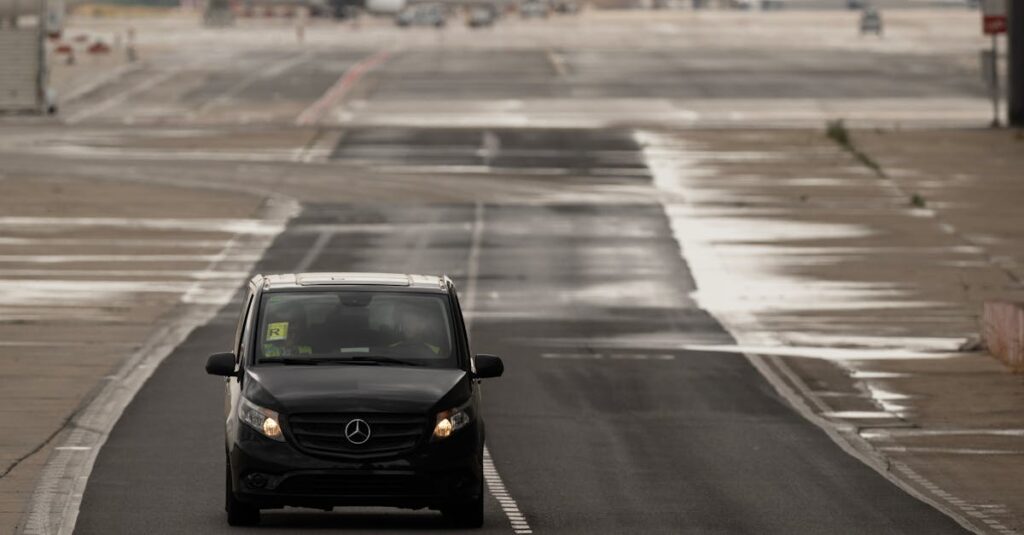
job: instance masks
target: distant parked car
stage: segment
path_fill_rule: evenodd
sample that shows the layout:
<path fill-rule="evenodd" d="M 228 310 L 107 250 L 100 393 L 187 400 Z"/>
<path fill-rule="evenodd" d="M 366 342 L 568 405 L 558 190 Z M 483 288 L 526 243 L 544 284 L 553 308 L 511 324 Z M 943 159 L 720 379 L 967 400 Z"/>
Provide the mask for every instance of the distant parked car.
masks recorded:
<path fill-rule="evenodd" d="M 478 28 L 492 26 L 497 17 L 497 11 L 493 6 L 487 5 L 480 5 L 469 8 L 467 19 L 467 25 L 472 28 Z"/>
<path fill-rule="evenodd" d="M 580 6 L 578 2 L 571 0 L 560 0 L 554 3 L 554 8 L 556 12 L 564 14 L 572 14 L 580 12 Z"/>
<path fill-rule="evenodd" d="M 549 7 L 547 3 L 536 0 L 529 0 L 520 5 L 520 16 L 523 18 L 547 18 L 549 15 Z"/>
<path fill-rule="evenodd" d="M 847 9 L 852 10 L 863 10 L 866 6 L 866 0 L 847 0 Z"/>
<path fill-rule="evenodd" d="M 409 7 L 399 12 L 395 19 L 397 25 L 402 27 L 417 26 L 427 26 L 442 27 L 446 25 L 447 13 L 445 7 L 439 4 L 418 4 Z"/>
<path fill-rule="evenodd" d="M 881 15 L 877 9 L 868 7 L 861 13 L 860 28 L 860 33 L 862 34 L 872 33 L 881 36 L 883 32 L 883 25 Z"/>
<path fill-rule="evenodd" d="M 785 8 L 785 0 L 761 0 L 761 9 L 766 11 L 769 10 L 780 10 Z"/>

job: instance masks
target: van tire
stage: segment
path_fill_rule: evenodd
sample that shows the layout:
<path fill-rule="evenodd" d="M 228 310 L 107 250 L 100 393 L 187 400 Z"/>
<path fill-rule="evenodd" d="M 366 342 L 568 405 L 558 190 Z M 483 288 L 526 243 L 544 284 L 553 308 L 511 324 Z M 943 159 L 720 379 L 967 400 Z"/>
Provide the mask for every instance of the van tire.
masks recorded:
<path fill-rule="evenodd" d="M 260 520 L 260 509 L 250 504 L 246 504 L 238 500 L 233 493 L 231 471 L 229 461 L 226 465 L 225 494 L 225 509 L 227 513 L 228 520 L 228 524 L 232 526 L 253 526 L 259 524 Z"/>
<path fill-rule="evenodd" d="M 482 493 L 479 497 L 470 501 L 450 505 L 442 509 L 442 513 L 445 518 L 451 525 L 461 528 L 480 528 L 483 524 L 483 497 Z"/>

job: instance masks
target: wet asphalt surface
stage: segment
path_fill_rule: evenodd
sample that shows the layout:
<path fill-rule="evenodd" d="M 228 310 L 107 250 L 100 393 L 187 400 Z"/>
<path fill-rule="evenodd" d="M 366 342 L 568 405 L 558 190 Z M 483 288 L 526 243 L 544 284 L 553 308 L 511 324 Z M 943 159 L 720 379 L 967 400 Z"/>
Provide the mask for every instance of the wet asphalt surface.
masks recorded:
<path fill-rule="evenodd" d="M 456 101 L 514 101 L 521 99 L 661 99 L 762 100 L 769 109 L 773 99 L 854 100 L 871 99 L 987 97 L 987 90 L 977 75 L 973 59 L 950 54 L 860 50 L 724 48 L 719 46 L 683 50 L 665 49 L 636 50 L 551 48 L 520 50 L 493 49 L 477 50 L 410 47 L 397 51 L 350 93 L 350 99 L 372 101 L 380 105 L 413 101 L 422 103 L 421 111 L 430 112 L 436 103 Z M 262 47 L 251 50 L 210 50 L 208 54 L 172 56 L 127 73 L 117 86 L 103 85 L 63 106 L 65 118 L 96 124 L 201 124 L 290 122 L 337 81 L 348 68 L 379 50 L 372 48 L 321 48 L 282 50 Z"/>
<path fill-rule="evenodd" d="M 825 434 L 796 414 L 740 355 L 684 350 L 686 344 L 729 343 L 729 335 L 688 297 L 695 287 L 658 204 L 308 204 L 268 251 L 257 270 L 288 273 L 305 261 L 310 271 L 400 271 L 451 274 L 465 291 L 474 247 L 473 230 L 479 228 L 477 292 L 471 309 L 473 351 L 503 356 L 507 374 L 484 385 L 489 447 L 500 475 L 535 533 L 949 533 L 962 531 L 953 521 L 908 495 L 836 446 Z M 293 532 L 341 529 L 386 533 L 447 529 L 436 512 L 380 509 L 341 509 L 331 513 L 294 509 L 266 512 L 260 528 L 228 528 L 223 510 L 222 380 L 204 374 L 205 356 L 229 347 L 237 311 L 232 303 L 211 323 L 199 329 L 162 364 L 123 415 L 98 458 L 83 500 L 77 534 L 140 533 Z M 499 132 L 509 174 L 532 168 L 514 155 L 544 150 L 542 168 L 566 168 L 572 175 L 551 180 L 602 180 L 599 169 L 613 169 L 645 182 L 635 148 L 623 133 L 592 131 L 589 138 L 571 131 Z M 480 165 L 479 131 L 394 130 L 355 131 L 334 149 L 335 158 L 358 157 L 383 166 Z M 488 495 L 484 532 L 508 533 L 512 530 L 496 500 Z M 615 156 L 607 167 L 597 164 L 589 153 Z M 318 240 L 324 247 L 306 258 Z M 444 156 L 423 150 L 442 147 Z"/>
<path fill-rule="evenodd" d="M 968 74 L 970 66 L 958 65 L 949 57 L 887 52 L 816 50 L 757 50 L 702 47 L 696 50 L 565 50 L 554 48 L 549 51 L 468 51 L 407 50 L 386 64 L 375 76 L 381 84 L 373 93 L 374 100 L 383 101 L 408 99 L 413 96 L 424 101 L 427 110 L 431 101 L 458 98 L 475 99 L 560 98 L 766 99 L 769 104 L 772 98 L 853 99 L 948 96 L 985 96 L 984 87 Z M 552 54 L 562 66 L 561 74 L 552 63 Z"/>
<path fill-rule="evenodd" d="M 259 262 L 259 272 L 290 272 L 305 263 L 310 271 L 369 271 L 449 273 L 464 291 L 472 257 L 479 261 L 475 303 L 462 303 L 473 315 L 473 351 L 503 356 L 506 376 L 484 384 L 488 445 L 503 480 L 535 533 L 960 533 L 956 523 L 902 491 L 835 445 L 823 432 L 796 414 L 740 354 L 684 350 L 686 344 L 730 343 L 730 337 L 688 297 L 695 289 L 660 204 L 607 201 L 595 205 L 563 196 L 551 203 L 422 204 L 409 190 L 395 192 L 393 203 L 309 203 Z M 641 52 L 403 50 L 352 91 L 352 99 L 435 102 L 468 99 L 561 98 L 757 98 L 852 98 L 983 95 L 976 74 L 963 75 L 949 58 L 808 50 L 787 54 L 721 49 L 685 55 L 656 49 Z M 266 512 L 260 528 L 228 528 L 223 510 L 222 381 L 204 374 L 206 355 L 228 349 L 236 320 L 235 302 L 168 356 L 125 412 L 97 458 L 75 527 L 78 534 L 143 533 L 294 532 L 340 529 L 385 533 L 446 529 L 437 512 L 345 508 L 331 513 L 294 509 Z M 651 182 L 628 130 L 349 128 L 315 172 L 322 178 L 335 162 L 380 172 L 382 189 L 390 176 L 416 172 L 423 192 L 450 173 L 513 186 L 529 175 L 531 196 L 539 180 L 588 186 L 643 187 Z M 208 58 L 183 58 L 167 79 L 109 109 L 101 104 L 165 72 L 145 66 L 115 87 L 102 87 L 67 107 L 68 114 L 83 113 L 83 122 L 101 124 L 148 120 L 158 123 L 277 121 L 287 125 L 354 63 L 375 50 L 301 53 L 211 52 Z M 242 183 L 278 169 L 226 164 L 200 174 L 187 165 L 179 168 L 204 180 Z M 488 495 L 484 533 L 508 533 L 512 530 L 497 501 Z M 139 164 L 112 162 L 91 164 L 104 173 L 156 173 Z M 481 229 L 478 255 L 473 255 L 473 228 Z M 297 167 L 288 179 L 298 182 L 305 171 Z"/>

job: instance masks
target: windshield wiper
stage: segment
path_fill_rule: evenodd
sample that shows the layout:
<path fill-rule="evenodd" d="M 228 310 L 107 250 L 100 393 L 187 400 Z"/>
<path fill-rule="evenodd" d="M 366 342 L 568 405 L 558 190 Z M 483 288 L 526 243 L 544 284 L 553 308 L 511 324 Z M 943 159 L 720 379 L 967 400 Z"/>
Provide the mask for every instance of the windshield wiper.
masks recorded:
<path fill-rule="evenodd" d="M 396 365 L 419 366 L 423 366 L 423 363 L 383 356 L 357 356 L 353 357 L 290 357 L 266 358 L 259 360 L 260 364 L 269 363 L 278 363 L 286 365 L 316 365 L 325 363 L 332 364 L 373 365 L 392 364 Z"/>
<path fill-rule="evenodd" d="M 271 357 L 269 358 L 264 358 L 259 360 L 259 364 L 277 363 L 287 365 L 318 365 L 323 360 L 312 358 L 275 357 Z"/>
<path fill-rule="evenodd" d="M 339 364 L 376 364 L 373 362 L 369 362 L 354 361 L 353 359 L 344 357 L 272 357 L 259 360 L 259 364 L 271 363 L 275 363 L 287 365 L 307 365 L 330 364 L 336 363 Z"/>
<path fill-rule="evenodd" d="M 412 361 L 384 356 L 355 356 L 344 360 L 353 362 L 362 363 L 392 364 L 414 366 L 421 366 L 425 365 L 421 362 Z"/>

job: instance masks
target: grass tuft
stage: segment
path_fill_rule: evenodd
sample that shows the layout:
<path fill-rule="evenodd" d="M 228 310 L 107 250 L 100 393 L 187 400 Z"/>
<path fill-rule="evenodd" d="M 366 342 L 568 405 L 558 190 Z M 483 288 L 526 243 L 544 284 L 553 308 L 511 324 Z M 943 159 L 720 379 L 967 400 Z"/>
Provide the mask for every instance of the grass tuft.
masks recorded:
<path fill-rule="evenodd" d="M 844 148 L 849 148 L 851 145 L 849 134 L 843 119 L 826 121 L 826 136 L 831 139 Z"/>
<path fill-rule="evenodd" d="M 826 122 L 826 136 L 852 155 L 856 160 L 876 174 L 880 178 L 889 178 L 884 169 L 868 155 L 856 147 L 851 135 L 846 127 L 843 119 L 830 120 Z"/>

